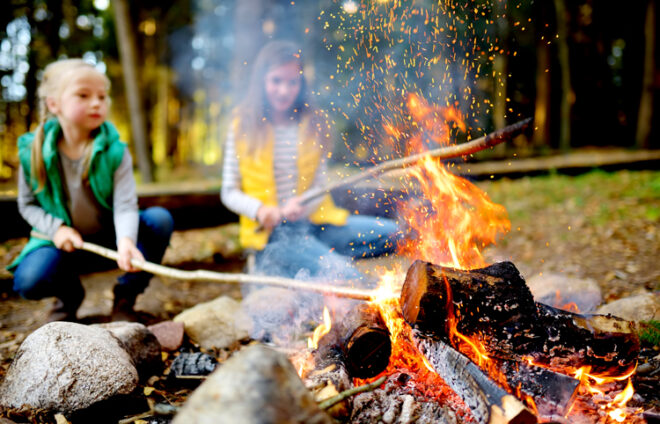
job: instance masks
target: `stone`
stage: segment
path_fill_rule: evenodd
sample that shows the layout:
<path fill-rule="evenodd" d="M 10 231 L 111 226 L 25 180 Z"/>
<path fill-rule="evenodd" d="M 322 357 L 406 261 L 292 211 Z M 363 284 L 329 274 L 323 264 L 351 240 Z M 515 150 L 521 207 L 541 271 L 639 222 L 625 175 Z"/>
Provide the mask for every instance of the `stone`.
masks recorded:
<path fill-rule="evenodd" d="M 32 409 L 43 409 L 66 414 L 86 408 L 98 402 L 109 399 L 116 395 L 128 394 L 136 388 L 138 381 L 138 373 L 131 358 L 119 341 L 108 330 L 98 327 L 66 322 L 52 322 L 41 327 L 29 335 L 20 346 L 0 388 L 0 406 L 11 408 L 19 408 L 23 405 Z"/>
<path fill-rule="evenodd" d="M 583 313 L 592 312 L 602 303 L 603 299 L 601 290 L 597 283 L 591 279 L 581 279 L 557 273 L 545 273 L 529 278 L 526 283 L 532 293 L 535 301 L 551 306 L 571 312 L 576 312 Z"/>
<path fill-rule="evenodd" d="M 184 325 L 182 322 L 164 321 L 147 327 L 155 336 L 158 340 L 163 351 L 172 352 L 180 348 L 183 342 L 184 332 Z"/>
<path fill-rule="evenodd" d="M 249 318 L 243 313 L 239 302 L 227 296 L 222 296 L 209 302 L 199 304 L 182 312 L 174 318 L 174 322 L 183 323 L 187 336 L 203 348 L 210 349 L 216 348 L 220 349 L 228 347 L 237 341 L 248 337 Z"/>
<path fill-rule="evenodd" d="M 263 345 L 254 344 L 236 353 L 219 367 L 193 392 L 174 419 L 173 424 L 195 423 L 200 424 L 230 423 L 255 424 L 269 423 L 276 424 L 292 423 L 327 424 L 334 422 L 326 413 L 319 409 L 313 396 L 305 387 L 294 368 L 285 355 Z"/>
<path fill-rule="evenodd" d="M 660 293 L 654 293 L 648 292 L 616 300 L 600 307 L 597 311 L 598 314 L 609 314 L 630 321 L 639 321 L 660 320 Z"/>
<path fill-rule="evenodd" d="M 119 340 L 126 351 L 132 359 L 135 367 L 137 369 L 141 379 L 144 380 L 153 375 L 163 370 L 163 364 L 161 352 L 161 346 L 155 335 L 143 324 L 134 322 L 119 321 L 96 325 L 109 331 Z"/>

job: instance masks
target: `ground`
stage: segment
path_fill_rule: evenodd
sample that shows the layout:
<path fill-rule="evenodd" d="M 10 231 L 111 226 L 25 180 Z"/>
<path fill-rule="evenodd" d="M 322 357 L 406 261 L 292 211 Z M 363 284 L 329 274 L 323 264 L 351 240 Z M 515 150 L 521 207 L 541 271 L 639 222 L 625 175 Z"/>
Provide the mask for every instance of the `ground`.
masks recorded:
<path fill-rule="evenodd" d="M 497 245 L 486 249 L 485 254 L 488 261 L 511 260 L 526 279 L 537 273 L 552 272 L 596 280 L 607 302 L 639 292 L 660 290 L 660 268 L 657 264 L 660 253 L 660 171 L 621 171 L 610 173 L 594 171 L 580 176 L 552 175 L 476 182 L 478 186 L 486 191 L 492 200 L 505 206 L 511 222 L 511 232 L 499 238 Z M 166 265 L 183 269 L 204 269 L 227 272 L 240 272 L 245 264 L 236 242 L 237 228 L 235 223 L 226 226 L 175 232 L 164 261 Z M 10 275 L 3 270 L 0 274 L 0 379 L 4 373 L 21 341 L 29 334 L 44 323 L 52 299 L 37 301 L 22 300 L 12 293 Z M 170 318 L 183 309 L 224 294 L 240 299 L 240 288 L 236 285 L 206 282 L 187 282 L 164 277 L 156 277 L 138 301 L 138 308 L 152 315 L 158 320 Z M 89 318 L 108 315 L 112 301 L 112 288 L 118 272 L 112 271 L 86 276 L 83 281 L 87 291 L 87 296 L 78 315 Z M 14 239 L 0 243 L 0 260 L 4 268 L 19 251 L 26 239 Z"/>

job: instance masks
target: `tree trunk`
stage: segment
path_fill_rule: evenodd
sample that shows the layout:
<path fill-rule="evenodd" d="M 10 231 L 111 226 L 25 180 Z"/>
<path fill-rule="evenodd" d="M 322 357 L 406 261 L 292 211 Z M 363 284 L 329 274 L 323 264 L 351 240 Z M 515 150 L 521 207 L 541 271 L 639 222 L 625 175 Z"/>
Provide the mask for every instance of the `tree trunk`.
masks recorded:
<path fill-rule="evenodd" d="M 126 95 L 129 109 L 133 141 L 135 144 L 138 166 L 143 182 L 148 183 L 153 181 L 153 175 L 146 134 L 146 127 L 141 93 L 138 81 L 135 48 L 135 39 L 127 0 L 114 0 L 113 4 L 116 29 L 124 79 Z"/>
<path fill-rule="evenodd" d="M 508 24 L 506 6 L 501 0 L 496 0 L 493 4 L 493 8 L 497 31 L 497 37 L 500 41 L 499 46 L 504 51 L 503 55 L 497 52 L 493 63 L 494 75 L 493 106 L 493 121 L 495 130 L 498 130 L 506 126 L 506 116 L 508 60 L 507 52 L 508 48 Z M 501 150 L 505 147 L 497 147 Z"/>
<path fill-rule="evenodd" d="M 571 85 L 568 39 L 569 34 L 567 22 L 568 16 L 565 5 L 565 0 L 554 0 L 557 20 L 557 32 L 558 36 L 557 40 L 558 58 L 561 75 L 560 121 L 559 148 L 564 151 L 570 150 L 571 139 L 571 110 L 575 95 Z"/>
<path fill-rule="evenodd" d="M 493 97 L 493 121 L 495 130 L 500 130 L 506 126 L 508 77 L 508 49 L 509 27 L 507 16 L 506 2 L 499 0 L 493 1 L 493 6 L 497 31 L 497 36 L 500 42 L 499 47 L 505 52 L 501 53 L 497 52 L 493 64 L 494 73 L 493 80 Z M 495 156 L 503 156 L 508 146 L 504 144 L 494 147 Z"/>
<path fill-rule="evenodd" d="M 550 122 L 549 115 L 551 102 L 550 99 L 550 84 L 551 84 L 549 68 L 550 68 L 550 53 L 547 44 L 544 40 L 539 40 L 536 46 L 536 56 L 537 60 L 536 67 L 536 89 L 534 118 L 535 130 L 533 135 L 532 144 L 534 148 L 541 148 L 548 144 L 550 139 Z"/>
<path fill-rule="evenodd" d="M 649 148 L 652 125 L 653 113 L 653 80 L 655 73 L 655 39 L 656 35 L 655 26 L 655 0 L 648 0 L 644 30 L 645 38 L 644 62 L 642 88 L 638 116 L 636 139 L 636 146 L 639 148 Z"/>

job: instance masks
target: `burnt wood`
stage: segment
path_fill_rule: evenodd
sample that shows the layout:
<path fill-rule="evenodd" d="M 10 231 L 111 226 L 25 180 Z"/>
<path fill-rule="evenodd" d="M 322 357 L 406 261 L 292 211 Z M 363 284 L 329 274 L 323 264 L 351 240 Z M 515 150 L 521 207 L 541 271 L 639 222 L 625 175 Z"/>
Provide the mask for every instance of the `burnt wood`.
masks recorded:
<path fill-rule="evenodd" d="M 506 380 L 505 385 L 520 399 L 532 398 L 536 406 L 537 414 L 543 417 L 566 416 L 578 392 L 580 381 L 569 376 L 541 367 L 522 362 L 503 360 L 493 361 L 498 368 L 499 374 L 504 376 Z"/>
<path fill-rule="evenodd" d="M 536 364 L 546 365 L 557 371 L 589 366 L 593 373 L 611 372 L 622 373 L 634 367 L 639 351 L 639 341 L 631 323 L 612 316 L 575 314 L 554 308 L 534 301 L 531 293 L 514 265 L 510 262 L 497 263 L 485 268 L 472 270 L 462 270 L 435 265 L 424 261 L 415 261 L 408 271 L 400 299 L 404 317 L 408 323 L 423 332 L 449 342 L 460 351 L 465 351 L 464 343 L 451 331 L 452 326 L 460 333 L 481 343 L 490 357 L 521 362 L 531 357 Z"/>
<path fill-rule="evenodd" d="M 376 376 L 387 368 L 392 350 L 389 331 L 378 310 L 369 304 L 363 303 L 348 311 L 346 315 L 319 341 L 319 351 L 335 350 L 340 353 L 347 370 L 351 377 L 358 378 L 368 378 Z"/>
<path fill-rule="evenodd" d="M 476 422 L 480 424 L 525 424 L 538 422 L 536 416 L 518 399 L 503 389 L 491 379 L 475 364 L 468 358 L 453 348 L 448 344 L 417 333 L 413 338 L 418 349 L 427 359 L 430 364 L 447 385 L 462 398 L 470 410 Z"/>

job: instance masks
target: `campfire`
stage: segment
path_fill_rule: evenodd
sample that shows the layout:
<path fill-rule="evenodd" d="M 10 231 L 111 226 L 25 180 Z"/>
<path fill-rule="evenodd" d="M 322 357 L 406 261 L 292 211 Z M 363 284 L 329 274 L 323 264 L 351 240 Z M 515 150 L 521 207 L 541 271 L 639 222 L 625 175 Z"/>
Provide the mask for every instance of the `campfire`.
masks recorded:
<path fill-rule="evenodd" d="M 501 262 L 488 265 L 482 255 L 483 248 L 495 243 L 498 235 L 509 231 L 510 225 L 505 208 L 491 202 L 486 194 L 470 182 L 453 174 L 440 162 L 429 159 L 407 174 L 407 186 L 419 190 L 412 200 L 401 205 L 400 210 L 412 236 L 398 251 L 414 262 L 407 270 L 393 270 L 380 276 L 381 284 L 369 303 L 361 304 L 333 323 L 326 308 L 324 323 L 314 332 L 312 357 L 303 361 L 295 357 L 301 377 L 331 393 L 384 380 L 379 393 L 372 396 L 371 403 L 386 409 L 384 397 L 411 396 L 423 406 L 416 409 L 418 416 L 430 422 L 525 423 L 548 422 L 643 422 L 640 411 L 625 407 L 634 392 L 631 381 L 639 351 L 639 341 L 629 322 L 611 316 L 585 315 L 536 302 L 513 262 Z M 430 141 L 446 143 L 450 128 L 463 125 L 455 110 L 438 109 L 428 105 L 421 98 L 411 97 L 407 104 L 416 121 L 432 127 L 424 139 L 411 137 L 406 145 L 421 149 Z M 433 117 L 441 117 L 451 123 L 442 131 Z M 397 136 L 404 132 L 391 126 L 386 130 Z M 353 417 L 367 417 L 371 412 L 353 412 Z M 363 402 L 353 408 L 366 408 Z"/>

